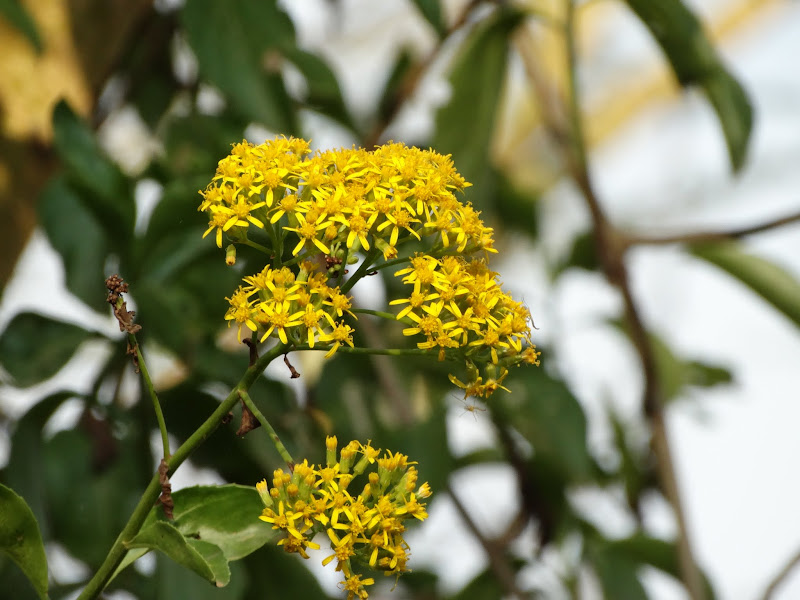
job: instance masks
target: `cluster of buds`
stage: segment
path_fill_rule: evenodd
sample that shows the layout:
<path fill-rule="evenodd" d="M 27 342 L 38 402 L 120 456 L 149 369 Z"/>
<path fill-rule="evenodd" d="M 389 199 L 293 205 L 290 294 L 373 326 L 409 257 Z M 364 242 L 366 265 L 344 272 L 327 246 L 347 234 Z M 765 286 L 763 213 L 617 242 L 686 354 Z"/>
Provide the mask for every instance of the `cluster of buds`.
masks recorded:
<path fill-rule="evenodd" d="M 265 506 L 260 519 L 272 525 L 282 536 L 278 543 L 286 552 L 299 554 L 308 559 L 307 548 L 319 549 L 319 545 L 313 541 L 315 534 L 326 534 L 333 552 L 321 562 L 326 565 L 335 561 L 337 570 L 343 574 L 342 588 L 348 592 L 348 600 L 368 598 L 366 587 L 375 581 L 356 572 L 356 568 L 378 571 L 397 576 L 408 571 L 409 548 L 403 536 L 406 529 L 404 521 L 412 517 L 421 521 L 427 518 L 426 505 L 422 500 L 431 496 L 430 486 L 425 483 L 418 487 L 418 472 L 405 454 L 386 452 L 380 457 L 380 450 L 353 440 L 337 454 L 337 437 L 328 437 L 326 441 L 326 466 L 309 465 L 306 460 L 296 465 L 290 474 L 279 469 L 274 472 L 271 489 L 265 479 L 256 486 Z"/>

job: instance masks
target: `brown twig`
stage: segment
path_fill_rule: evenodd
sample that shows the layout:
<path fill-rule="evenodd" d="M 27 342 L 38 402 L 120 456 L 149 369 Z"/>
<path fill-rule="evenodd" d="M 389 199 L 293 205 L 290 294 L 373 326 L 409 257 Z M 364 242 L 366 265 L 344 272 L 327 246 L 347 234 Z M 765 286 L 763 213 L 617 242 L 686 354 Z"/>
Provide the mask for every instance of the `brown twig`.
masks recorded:
<path fill-rule="evenodd" d="M 630 234 L 625 236 L 625 246 L 644 245 L 666 245 L 679 243 L 688 244 L 719 241 L 739 238 L 771 230 L 783 226 L 800 222 L 800 211 L 779 218 L 773 219 L 757 225 L 724 231 L 716 232 L 701 232 L 659 236 L 634 235 Z"/>
<path fill-rule="evenodd" d="M 769 583 L 762 596 L 761 595 L 762 600 L 769 600 L 784 581 L 800 563 L 800 551 L 798 551 L 784 566 Z"/>
<path fill-rule="evenodd" d="M 362 141 L 364 147 L 368 149 L 378 145 L 384 132 L 395 119 L 405 104 L 415 93 L 425 73 L 438 56 L 443 46 L 450 37 L 464 26 L 473 10 L 484 2 L 484 0 L 470 0 L 431 52 L 408 71 L 398 88 L 397 97 L 393 99 L 390 109 L 382 119 L 373 125 L 372 129 L 365 135 Z"/>
<path fill-rule="evenodd" d="M 471 533 L 483 548 L 488 558 L 490 567 L 507 595 L 521 599 L 526 599 L 532 596 L 526 593 L 517 585 L 516 576 L 504 556 L 504 547 L 483 535 L 469 514 L 466 508 L 455 493 L 452 487 L 448 485 L 446 490 L 460 516 Z"/>
<path fill-rule="evenodd" d="M 575 5 L 573 0 L 567 3 L 564 34 L 566 43 L 569 78 L 566 99 L 567 112 L 565 124 L 563 112 L 553 106 L 551 90 L 546 89 L 535 62 L 528 52 L 520 52 L 537 93 L 547 93 L 547 99 L 542 102 L 545 124 L 552 136 L 562 149 L 567 169 L 583 196 L 590 213 L 595 233 L 596 248 L 602 269 L 609 283 L 618 289 L 623 299 L 624 317 L 632 343 L 639 357 L 644 375 L 643 410 L 650 424 L 652 433 L 652 449 L 657 461 L 656 465 L 663 492 L 673 508 L 678 526 L 678 561 L 683 582 L 692 600 L 702 600 L 705 595 L 702 579 L 692 553 L 687 523 L 681 501 L 664 419 L 662 393 L 653 350 L 632 293 L 624 259 L 625 252 L 629 244 L 626 238 L 607 219 L 592 184 L 588 165 L 577 86 L 577 57 L 574 32 Z"/>

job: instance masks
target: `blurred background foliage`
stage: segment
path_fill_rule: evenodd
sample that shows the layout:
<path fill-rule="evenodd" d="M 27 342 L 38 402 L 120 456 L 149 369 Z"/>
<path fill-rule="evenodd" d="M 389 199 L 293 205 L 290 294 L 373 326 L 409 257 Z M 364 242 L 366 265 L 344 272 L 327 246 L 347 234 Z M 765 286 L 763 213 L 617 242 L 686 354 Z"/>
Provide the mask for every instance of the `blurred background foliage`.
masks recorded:
<path fill-rule="evenodd" d="M 235 269 L 227 268 L 216 246 L 200 238 L 207 224 L 196 210 L 199 196 L 231 144 L 249 135 L 256 143 L 275 133 L 317 139 L 332 131 L 336 140 L 369 148 L 390 138 L 452 154 L 457 168 L 474 185 L 466 196 L 497 230 L 501 248 L 507 231 L 523 236 L 534 249 L 540 237 L 537 198 L 565 176 L 584 189 L 579 161 L 622 118 L 611 109 L 637 101 L 621 89 L 601 119 L 589 113 L 584 132 L 576 132 L 568 99 L 578 71 L 572 25 L 588 26 L 594 3 L 414 0 L 406 6 L 425 32 L 425 51 L 410 43 L 398 49 L 381 73 L 364 73 L 383 84 L 370 106 L 356 105 L 343 94 L 342 67 L 348 59 L 301 45 L 290 10 L 272 0 L 105 1 L 25 2 L 1 0 L 0 108 L 0 287 L 6 284 L 32 230 L 39 226 L 63 262 L 67 290 L 107 323 L 105 328 L 80 325 L 54 301 L 49 313 L 23 312 L 12 317 L 0 338 L 0 358 L 8 386 L 31 387 L 54 376 L 85 345 L 100 343 L 106 349 L 88 384 L 47 393 L 17 419 L 0 412 L 12 448 L 0 480 L 23 497 L 36 517 L 49 553 L 70 556 L 69 568 L 51 573 L 50 598 L 68 598 L 101 562 L 154 471 L 153 416 L 125 354 L 125 339 L 109 325 L 103 279 L 119 272 L 130 285 L 145 352 L 158 356 L 157 383 L 170 433 L 181 442 L 215 409 L 220 393 L 238 382 L 248 357 L 223 331 L 224 297 L 250 269 L 245 251 Z M 444 592 L 434 565 L 412 559 L 413 572 L 400 581 L 391 598 L 488 600 L 506 597 L 577 597 L 587 572 L 596 591 L 609 599 L 647 598 L 640 575 L 646 567 L 680 579 L 678 539 L 657 538 L 643 526 L 641 499 L 663 494 L 653 448 L 609 409 L 615 456 L 600 461 L 587 446 L 587 414 L 542 347 L 543 367 L 517 370 L 507 382 L 513 393 L 496 395 L 478 418 L 492 425 L 494 443 L 465 455 L 454 455 L 449 439 L 455 394 L 442 364 L 429 360 L 338 355 L 332 360 L 299 364 L 301 386 L 288 386 L 288 373 L 276 368 L 250 392 L 294 455 L 320 461 L 326 433 L 342 440 L 371 438 L 374 446 L 407 452 L 440 498 L 447 496 L 486 553 L 485 570 L 460 591 Z M 701 90 L 716 114 L 734 171 L 744 166 L 753 115 L 745 92 L 722 63 L 700 22 L 682 0 L 627 0 L 626 9 L 652 34 L 674 76 L 663 85 Z M 138 598 L 328 598 L 305 563 L 268 545 L 235 564 L 230 585 L 219 590 L 160 556 L 145 569 L 128 568 L 111 585 Z M 259 431 L 238 440 L 235 420 L 215 433 L 191 459 L 222 481 L 252 485 L 281 464 Z M 453 478 L 498 464 L 510 469 L 517 481 L 512 513 L 496 515 L 499 534 L 481 532 L 452 488 Z M 728 384 L 733 376 L 722 366 L 682 358 L 653 333 L 648 336 L 662 403 L 682 396 L 692 387 Z M 692 251 L 752 286 L 797 323 L 795 282 L 779 271 L 771 278 L 733 247 L 706 244 Z M 612 538 L 590 522 L 569 498 L 579 488 L 620 491 L 636 529 L 628 538 Z M 575 236 L 565 257 L 546 266 L 552 281 L 575 269 L 603 270 L 604 231 L 591 230 Z M 450 98 L 440 100 L 427 127 L 406 127 L 406 114 L 431 76 L 447 79 Z M 23 600 L 37 596 L 13 561 L 0 557 L 0 597 Z M 406 344 L 397 326 L 359 320 L 360 344 L 396 348 Z M 516 121 L 508 101 L 523 65 L 528 115 Z M 53 432 L 53 416 L 68 403 L 79 416 L 74 427 Z M 122 114 L 137 124 L 123 140 L 112 138 Z M 339 0 L 329 0 L 330 28 L 342 27 Z M 544 131 L 524 154 L 515 142 L 537 130 Z M 613 323 L 622 336 L 632 335 L 622 312 Z M 532 567 L 550 569 L 549 578 L 525 578 Z M 649 425 L 654 412 L 644 402 L 641 421 Z M 548 553 L 561 557 L 556 566 L 541 561 Z M 390 275 L 382 283 L 389 291 L 399 285 Z M 49 294 L 50 281 L 41 281 L 40 293 Z M 442 544 L 455 561 L 459 550 Z M 373 593 L 381 598 L 392 582 Z"/>

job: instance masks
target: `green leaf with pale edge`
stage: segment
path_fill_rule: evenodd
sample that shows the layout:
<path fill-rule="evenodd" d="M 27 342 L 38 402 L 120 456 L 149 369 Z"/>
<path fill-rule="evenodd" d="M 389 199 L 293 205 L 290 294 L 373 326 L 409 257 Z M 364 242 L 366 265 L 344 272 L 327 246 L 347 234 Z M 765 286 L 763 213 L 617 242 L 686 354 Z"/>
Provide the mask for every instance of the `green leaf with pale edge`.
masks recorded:
<path fill-rule="evenodd" d="M 42 41 L 37 29 L 36 24 L 26 9 L 19 0 L 0 0 L 0 15 L 4 18 L 19 31 L 24 34 L 34 47 L 37 53 L 41 53 L 43 49 Z"/>
<path fill-rule="evenodd" d="M 11 489 L 0 484 L 0 549 L 12 559 L 24 573 L 40 598 L 47 598 L 48 582 L 48 574 L 47 561 L 43 543 L 37 522 L 31 510 L 25 501 Z"/>
<path fill-rule="evenodd" d="M 233 484 L 219 486 L 200 486 L 183 489 L 173 493 L 174 508 L 173 513 L 174 519 L 167 523 L 190 543 L 199 540 L 212 544 L 219 549 L 226 562 L 240 559 L 250 554 L 268 542 L 274 535 L 273 530 L 258 519 L 264 507 L 255 488 Z M 155 507 L 149 514 L 142 528 L 142 532 L 159 523 L 167 522 L 160 507 Z M 131 550 L 117 569 L 118 573 L 145 553 L 140 550 Z M 130 544 L 130 548 L 162 549 L 154 546 L 143 544 Z M 190 558 L 197 558 L 187 550 Z M 139 540 L 140 533 L 133 541 Z"/>
<path fill-rule="evenodd" d="M 76 325 L 57 320 L 35 313 L 21 313 L 14 317 L 0 337 L 0 363 L 13 379 L 14 384 L 23 387 L 34 385 L 51 377 L 61 369 L 73 355 L 80 344 L 92 337 L 92 333 Z"/>
<path fill-rule="evenodd" d="M 624 556 L 641 564 L 647 564 L 673 576 L 676 580 L 680 580 L 681 576 L 676 545 L 675 543 L 651 537 L 641 533 L 637 533 L 629 537 L 618 540 L 609 540 L 605 542 L 606 548 L 618 556 Z M 700 573 L 704 583 L 706 600 L 714 600 L 716 596 L 709 580 L 705 573 Z"/>
<path fill-rule="evenodd" d="M 781 267 L 769 261 L 745 252 L 737 242 L 722 242 L 690 246 L 690 251 L 693 255 L 715 265 L 743 283 L 791 320 L 796 325 L 800 327 L 800 281 Z"/>
<path fill-rule="evenodd" d="M 67 103 L 62 100 L 56 106 L 53 113 L 54 147 L 66 167 L 66 173 L 69 179 L 79 190 L 81 200 L 103 225 L 108 232 L 112 232 L 118 246 L 132 236 L 135 219 L 135 206 L 132 193 L 126 179 L 119 169 L 102 151 L 92 130 L 75 114 Z"/>
<path fill-rule="evenodd" d="M 453 155 L 453 160 L 462 175 L 475 186 L 470 192 L 470 198 L 479 210 L 483 210 L 488 203 L 488 188 L 491 172 L 489 165 L 489 150 L 494 130 L 500 95 L 504 87 L 511 35 L 524 18 L 523 12 L 508 8 L 500 8 L 485 19 L 470 32 L 451 69 L 450 78 L 452 93 L 451 101 L 439 110 L 436 117 L 436 133 L 432 145 L 440 152 Z"/>
<path fill-rule="evenodd" d="M 604 598 L 611 600 L 621 599 L 630 600 L 647 600 L 648 596 L 638 577 L 639 562 L 614 548 L 604 538 L 593 538 L 587 541 L 587 556 L 600 582 L 603 592 Z"/>
<path fill-rule="evenodd" d="M 159 550 L 176 562 L 188 568 L 219 587 L 226 585 L 230 579 L 230 570 L 221 549 L 217 546 L 209 542 L 184 537 L 176 528 L 166 521 L 157 521 L 142 529 L 126 546 L 130 548 L 143 548 Z"/>
<path fill-rule="evenodd" d="M 666 55 L 681 86 L 697 85 L 701 87 L 714 108 L 723 130 L 733 171 L 738 171 L 744 164 L 753 123 L 752 107 L 745 91 L 735 78 L 727 71 L 705 33 L 699 20 L 685 5 L 681 0 L 626 0 L 629 6 L 650 31 Z"/>
<path fill-rule="evenodd" d="M 444 37 L 447 31 L 443 18 L 439 0 L 412 0 L 420 12 L 424 17 L 433 27 L 439 37 Z"/>
<path fill-rule="evenodd" d="M 305 107 L 318 112 L 333 119 L 358 135 L 358 130 L 347 108 L 337 79 L 330 67 L 323 59 L 318 56 L 295 47 L 291 47 L 286 50 L 286 56 L 303 75 L 306 81 L 308 92 L 305 101 Z"/>
<path fill-rule="evenodd" d="M 68 290 L 97 311 L 109 311 L 106 301 L 107 291 L 104 285 L 106 260 L 111 251 L 111 244 L 102 224 L 92 212 L 86 207 L 77 191 L 69 184 L 64 176 L 58 175 L 49 181 L 41 195 L 37 208 L 40 222 L 50 242 L 61 258 L 66 272 L 66 283 Z"/>
<path fill-rule="evenodd" d="M 231 0 L 227 2 L 212 0 L 189 0 L 181 13 L 181 20 L 189 42 L 197 58 L 201 76 L 219 88 L 233 107 L 244 117 L 260 122 L 270 129 L 289 135 L 297 130 L 296 119 L 280 73 L 281 49 L 294 45 L 294 29 L 291 21 L 274 0 Z"/>

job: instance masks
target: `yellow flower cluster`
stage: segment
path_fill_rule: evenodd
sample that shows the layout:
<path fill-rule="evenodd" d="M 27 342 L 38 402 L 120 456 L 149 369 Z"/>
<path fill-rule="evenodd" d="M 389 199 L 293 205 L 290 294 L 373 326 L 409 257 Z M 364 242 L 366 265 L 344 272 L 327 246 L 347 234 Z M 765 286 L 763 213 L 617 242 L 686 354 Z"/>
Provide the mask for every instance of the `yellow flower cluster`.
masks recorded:
<path fill-rule="evenodd" d="M 538 364 L 538 353 L 531 341 L 529 310 L 502 291 L 496 275 L 483 260 L 463 258 L 476 251 L 493 252 L 493 234 L 470 204 L 460 202 L 454 194 L 469 186 L 454 167 L 449 156 L 391 142 L 372 151 L 353 149 L 310 152 L 308 141 L 279 137 L 258 146 L 245 141 L 234 145 L 231 154 L 220 161 L 215 176 L 204 192 L 199 210 L 206 212 L 210 223 L 203 237 L 215 232 L 216 244 L 222 248 L 224 233 L 231 243 L 226 250 L 227 263 L 235 264 L 235 243 L 250 246 L 267 254 L 270 263 L 260 274 L 249 276 L 230 298 L 225 320 L 238 325 L 240 340 L 243 327 L 257 334 L 262 342 L 271 336 L 288 345 L 329 348 L 328 357 L 345 344 L 353 348 L 352 328 L 342 320 L 351 303 L 346 291 L 381 260 L 405 266 L 395 274 L 413 288 L 409 296 L 390 303 L 404 306 L 396 317 L 409 325 L 403 333 L 422 337 L 418 349 L 438 351 L 439 359 L 466 360 L 468 379 L 464 384 L 452 374 L 450 379 L 470 396 L 487 397 L 501 386 L 510 366 L 523 363 Z M 407 243 L 424 241 L 430 246 L 425 254 L 398 258 L 398 248 Z M 356 276 L 342 284 L 345 266 L 357 261 L 356 252 L 366 256 Z M 476 365 L 484 365 L 483 374 Z"/>
<path fill-rule="evenodd" d="M 240 341 L 242 326 L 260 334 L 261 342 L 271 336 L 279 338 L 285 345 L 291 339 L 296 344 L 307 343 L 312 349 L 317 341 L 333 345 L 326 356 L 332 355 L 343 343 L 353 347 L 352 328 L 341 320 L 335 321 L 346 312 L 355 318 L 349 310 L 351 306 L 351 300 L 337 288 L 327 286 L 327 276 L 316 272 L 314 263 L 302 263 L 298 277 L 289 268 L 273 269 L 267 266 L 258 274 L 243 278 L 247 286 L 240 286 L 229 300 L 230 306 L 224 319 L 238 324 Z"/>
<path fill-rule="evenodd" d="M 492 248 L 492 230 L 484 226 L 475 210 L 457 200 L 453 192 L 469 186 L 457 172 L 449 157 L 397 143 L 384 145 L 371 152 L 361 149 L 341 149 L 310 154 L 308 143 L 302 140 L 279 138 L 256 146 L 245 141 L 235 145 L 231 154 L 220 162 L 211 184 L 201 193 L 203 200 L 199 208 L 209 216 L 209 226 L 204 236 L 215 230 L 216 244 L 222 248 L 223 232 L 234 242 L 246 240 L 251 227 L 266 231 L 271 251 L 282 261 L 285 246 L 295 256 L 310 258 L 316 254 L 341 258 L 360 249 L 368 250 L 378 247 L 386 259 L 397 257 L 397 245 L 431 236 L 437 245 L 463 253 Z"/>
<path fill-rule="evenodd" d="M 465 390 L 465 396 L 487 397 L 499 387 L 508 372 L 506 366 L 528 362 L 538 365 L 538 354 L 531 342 L 530 312 L 523 304 L 515 301 L 501 289 L 497 273 L 489 270 L 485 261 L 477 259 L 467 260 L 460 256 L 448 256 L 438 259 L 422 254 L 411 259 L 411 265 L 396 272 L 395 276 L 403 276 L 403 283 L 414 286 L 410 297 L 390 301 L 392 305 L 406 304 L 396 318 L 412 320 L 413 326 L 403 330 L 404 335 L 425 337 L 417 346 L 421 349 L 439 349 L 439 360 L 444 360 L 447 348 L 460 348 L 470 370 L 474 371 L 466 385 L 451 375 L 452 381 Z M 475 363 L 488 365 L 491 375 L 485 382 L 476 370 Z M 500 369 L 499 377 L 495 376 L 498 364 Z"/>
<path fill-rule="evenodd" d="M 310 465 L 305 460 L 295 466 L 292 473 L 276 470 L 273 477 L 273 485 L 269 490 L 265 479 L 256 486 L 265 506 L 260 519 L 270 524 L 283 535 L 279 543 L 286 552 L 299 554 L 308 559 L 307 548 L 319 549 L 319 545 L 313 542 L 314 535 L 324 531 L 329 539 L 333 553 L 322 561 L 324 566 L 336 560 L 336 570 L 342 572 L 345 579 L 340 584 L 348 594 L 348 600 L 368 598 L 365 587 L 374 583 L 373 578 L 364 578 L 354 571 L 353 563 L 357 562 L 370 569 L 383 571 L 387 575 L 398 575 L 408 571 L 409 547 L 403 537 L 406 528 L 403 522 L 412 517 L 422 521 L 428 517 L 423 500 L 432 494 L 427 482 L 417 487 L 418 472 L 406 455 L 388 452 L 379 457 L 381 451 L 353 440 L 342 449 L 337 459 L 337 437 L 328 437 L 326 441 L 326 467 Z M 366 482 L 359 494 L 349 492 L 354 480 L 366 476 Z"/>

